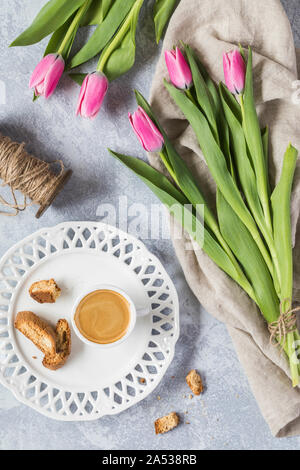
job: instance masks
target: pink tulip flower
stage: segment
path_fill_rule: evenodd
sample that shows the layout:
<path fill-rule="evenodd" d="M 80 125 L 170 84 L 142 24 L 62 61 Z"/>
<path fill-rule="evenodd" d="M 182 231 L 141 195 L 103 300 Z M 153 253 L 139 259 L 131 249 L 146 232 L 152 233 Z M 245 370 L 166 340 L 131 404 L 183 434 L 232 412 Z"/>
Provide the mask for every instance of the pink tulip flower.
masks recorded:
<path fill-rule="evenodd" d="M 100 110 L 103 101 L 105 96 L 108 89 L 108 80 L 105 75 L 101 72 L 96 71 L 96 72 L 87 75 L 84 80 L 82 84 L 79 97 L 77 106 L 76 115 L 80 114 L 83 117 L 92 119 L 96 117 Z"/>
<path fill-rule="evenodd" d="M 43 58 L 36 67 L 33 72 L 29 84 L 29 88 L 34 88 L 36 96 L 43 95 L 46 99 L 50 97 L 53 93 L 63 73 L 65 64 L 64 60 L 61 55 L 55 54 L 49 54 Z"/>
<path fill-rule="evenodd" d="M 128 114 L 131 125 L 134 131 L 141 143 L 144 149 L 148 152 L 157 152 L 161 150 L 164 144 L 164 139 L 162 135 L 155 125 L 146 113 L 143 108 L 139 106 L 136 112 L 132 116 L 130 113 Z"/>
<path fill-rule="evenodd" d="M 223 64 L 225 80 L 226 85 L 230 92 L 234 94 L 239 94 L 243 92 L 245 85 L 246 67 L 245 63 L 241 54 L 237 49 L 228 53 L 223 53 Z"/>
<path fill-rule="evenodd" d="M 176 50 L 165 51 L 165 59 L 171 81 L 173 85 L 180 89 L 189 89 L 192 84 L 192 74 L 190 68 L 185 59 L 180 49 L 176 46 Z"/>

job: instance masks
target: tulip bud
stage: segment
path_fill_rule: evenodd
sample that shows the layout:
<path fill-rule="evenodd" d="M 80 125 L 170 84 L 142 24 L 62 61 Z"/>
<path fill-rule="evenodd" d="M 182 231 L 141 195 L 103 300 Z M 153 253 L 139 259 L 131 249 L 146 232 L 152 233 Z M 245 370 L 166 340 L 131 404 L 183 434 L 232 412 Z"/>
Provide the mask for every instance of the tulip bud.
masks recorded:
<path fill-rule="evenodd" d="M 177 46 L 176 49 L 177 50 L 165 51 L 165 59 L 171 81 L 173 85 L 180 89 L 189 89 L 192 84 L 192 74 L 190 68 L 185 59 L 180 49 Z"/>
<path fill-rule="evenodd" d="M 230 92 L 234 94 L 239 94 L 243 92 L 245 86 L 246 66 L 242 56 L 240 52 L 236 50 L 223 54 L 223 64 L 225 80 L 226 85 Z"/>
<path fill-rule="evenodd" d="M 65 64 L 64 60 L 61 55 L 57 54 L 49 54 L 44 57 L 36 67 L 33 72 L 29 84 L 29 88 L 34 88 L 36 96 L 43 95 L 46 99 L 50 97 L 53 93 L 63 73 Z"/>
<path fill-rule="evenodd" d="M 108 80 L 102 72 L 97 71 L 87 75 L 84 80 L 82 84 L 80 92 L 77 106 L 76 115 L 80 114 L 83 117 L 92 119 L 96 117 L 100 110 L 103 101 L 105 96 L 108 89 Z"/>
<path fill-rule="evenodd" d="M 162 135 L 153 122 L 149 117 L 142 107 L 139 106 L 136 112 L 132 116 L 130 113 L 128 114 L 131 125 L 134 131 L 141 143 L 144 149 L 148 152 L 157 152 L 161 150 L 164 144 L 164 139 Z"/>

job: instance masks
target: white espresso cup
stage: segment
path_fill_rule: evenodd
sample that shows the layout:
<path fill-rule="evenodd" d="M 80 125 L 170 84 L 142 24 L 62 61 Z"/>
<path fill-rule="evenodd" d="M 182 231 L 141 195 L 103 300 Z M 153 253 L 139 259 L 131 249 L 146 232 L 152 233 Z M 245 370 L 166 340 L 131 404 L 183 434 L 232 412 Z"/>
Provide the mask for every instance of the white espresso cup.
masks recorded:
<path fill-rule="evenodd" d="M 106 284 L 99 284 L 91 287 L 85 290 L 79 295 L 74 304 L 72 312 L 71 320 L 73 328 L 76 334 L 80 340 L 89 345 L 95 347 L 99 349 L 106 349 L 114 347 L 119 345 L 123 343 L 129 336 L 135 328 L 136 322 L 137 317 L 142 317 L 148 315 L 150 312 L 150 305 L 146 307 L 142 308 L 137 308 L 135 304 L 129 295 L 124 291 L 118 287 L 112 285 Z M 111 291 L 119 294 L 128 302 L 129 306 L 129 311 L 130 317 L 128 327 L 126 333 L 119 339 L 113 342 L 104 344 L 93 341 L 84 336 L 77 326 L 75 319 L 76 314 L 80 303 L 85 297 L 94 292 L 102 290 Z"/>

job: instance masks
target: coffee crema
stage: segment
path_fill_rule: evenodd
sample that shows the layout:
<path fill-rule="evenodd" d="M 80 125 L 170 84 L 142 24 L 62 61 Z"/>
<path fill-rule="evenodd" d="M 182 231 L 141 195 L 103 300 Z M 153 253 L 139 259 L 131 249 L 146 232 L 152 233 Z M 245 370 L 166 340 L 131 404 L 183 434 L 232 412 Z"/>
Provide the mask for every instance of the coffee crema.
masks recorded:
<path fill-rule="evenodd" d="M 121 339 L 127 332 L 130 322 L 131 315 L 129 302 L 119 293 L 112 290 L 104 289 L 94 291 L 85 296 L 80 302 L 76 310 L 74 318 L 77 327 L 81 334 L 87 339 L 95 343 L 102 344 L 108 344 L 113 343 Z"/>

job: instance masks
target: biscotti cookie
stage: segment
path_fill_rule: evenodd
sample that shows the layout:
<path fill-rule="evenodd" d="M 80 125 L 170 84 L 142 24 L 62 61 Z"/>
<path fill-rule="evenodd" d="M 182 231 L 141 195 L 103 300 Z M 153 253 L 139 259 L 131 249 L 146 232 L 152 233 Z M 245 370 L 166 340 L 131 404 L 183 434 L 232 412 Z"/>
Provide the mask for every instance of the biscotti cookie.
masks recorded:
<path fill-rule="evenodd" d="M 23 334 L 30 340 L 45 354 L 51 355 L 56 353 L 56 336 L 55 332 L 51 326 L 45 321 L 30 311 L 22 311 L 17 314 L 14 324 L 15 328 L 19 330 Z"/>
<path fill-rule="evenodd" d="M 39 303 L 55 303 L 56 299 L 60 296 L 61 290 L 56 283 L 54 279 L 48 280 L 43 280 L 33 283 L 29 289 L 29 293 L 32 298 Z"/>
<path fill-rule="evenodd" d="M 61 319 L 57 321 L 56 330 L 56 354 L 46 354 L 43 360 L 43 365 L 47 368 L 52 370 L 56 370 L 60 368 L 64 365 L 68 358 L 70 354 L 71 350 L 71 333 L 70 328 L 68 323 L 66 319 Z"/>

